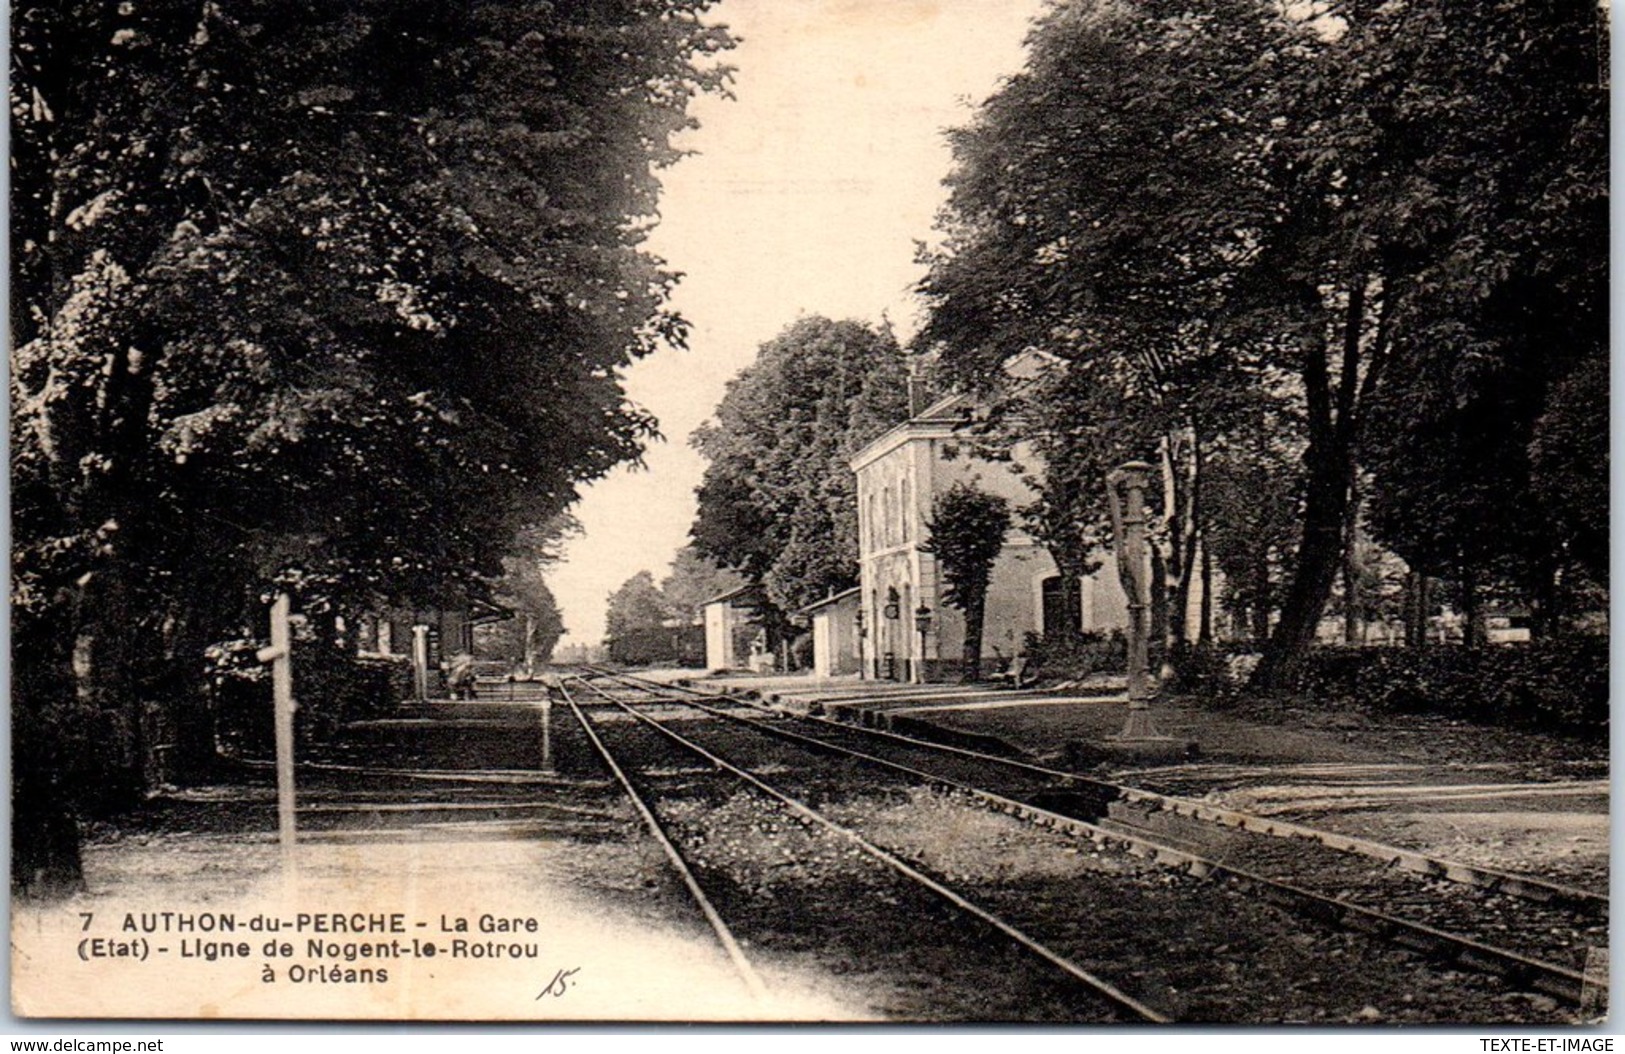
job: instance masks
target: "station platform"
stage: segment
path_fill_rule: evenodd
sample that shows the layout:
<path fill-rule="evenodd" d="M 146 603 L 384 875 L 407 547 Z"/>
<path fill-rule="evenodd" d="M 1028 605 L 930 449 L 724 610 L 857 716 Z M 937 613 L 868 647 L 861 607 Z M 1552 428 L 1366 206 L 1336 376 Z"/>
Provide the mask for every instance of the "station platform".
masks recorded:
<path fill-rule="evenodd" d="M 654 675 L 665 680 L 684 678 L 695 687 L 753 692 L 770 705 L 1015 756 L 1043 765 L 1385 843 L 1482 866 L 1533 874 L 1580 888 L 1606 893 L 1609 879 L 1609 744 L 1483 726 L 1427 715 L 1382 715 L 1317 709 L 1309 702 L 1204 707 L 1179 697 L 1154 701 L 1152 712 L 1159 733 L 1196 743 L 1196 756 L 1170 763 L 1099 750 L 1123 725 L 1128 708 L 1121 678 L 1097 678 L 1060 689 L 1032 690 L 939 684 L 915 685 L 847 678 L 709 676 L 667 671 Z"/>

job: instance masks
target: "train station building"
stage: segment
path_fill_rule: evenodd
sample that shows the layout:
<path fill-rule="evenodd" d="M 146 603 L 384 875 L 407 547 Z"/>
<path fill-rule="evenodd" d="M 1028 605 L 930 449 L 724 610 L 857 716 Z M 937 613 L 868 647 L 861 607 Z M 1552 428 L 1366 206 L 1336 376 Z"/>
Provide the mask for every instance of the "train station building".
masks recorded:
<path fill-rule="evenodd" d="M 859 512 L 860 589 L 854 614 L 862 673 L 867 678 L 906 681 L 954 680 L 962 670 L 964 616 L 942 599 L 945 588 L 935 556 L 924 549 L 934 500 L 956 482 L 966 482 L 1008 500 L 1012 510 L 1035 500 L 1030 486 L 1008 465 L 976 457 L 961 431 L 970 404 L 963 394 L 940 399 L 859 450 L 849 462 L 855 474 Z M 993 569 L 986 602 L 982 648 L 984 668 L 995 670 L 1021 653 L 1027 633 L 1043 633 L 1069 621 L 1084 632 L 1106 632 L 1127 627 L 1127 600 L 1113 570 L 1099 571 L 1082 579 L 1079 609 L 1068 611 L 1059 571 L 1046 548 L 1013 522 Z M 1015 462 L 1032 465 L 1034 454 L 1017 446 Z"/>

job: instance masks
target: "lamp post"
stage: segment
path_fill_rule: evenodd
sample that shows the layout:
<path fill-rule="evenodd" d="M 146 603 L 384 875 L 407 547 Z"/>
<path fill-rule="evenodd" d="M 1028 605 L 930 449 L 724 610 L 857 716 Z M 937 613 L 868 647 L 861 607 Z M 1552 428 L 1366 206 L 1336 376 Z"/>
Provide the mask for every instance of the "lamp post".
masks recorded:
<path fill-rule="evenodd" d="M 919 635 L 919 649 L 914 667 L 912 679 L 914 683 L 925 683 L 924 668 L 926 645 L 926 638 L 932 624 L 932 610 L 922 603 L 916 610 L 914 614 L 916 629 Z"/>
<path fill-rule="evenodd" d="M 884 658 L 885 676 L 886 680 L 896 680 L 896 657 L 895 648 L 898 637 L 898 628 L 895 624 L 900 618 L 901 610 L 899 593 L 895 587 L 888 587 L 886 602 L 882 612 L 885 619 L 894 625 L 883 627 L 883 633 L 887 648 Z"/>
<path fill-rule="evenodd" d="M 1107 475 L 1107 492 L 1120 578 L 1126 595 L 1129 618 L 1128 667 L 1128 716 L 1122 732 L 1112 739 L 1119 741 L 1163 740 L 1152 720 L 1150 702 L 1155 693 L 1148 669 L 1148 628 L 1149 586 L 1146 562 L 1146 524 L 1144 496 L 1154 466 L 1142 461 L 1129 461 Z"/>
<path fill-rule="evenodd" d="M 865 679 L 870 676 L 870 661 L 866 644 L 867 630 L 863 605 L 863 599 L 860 593 L 857 610 L 855 611 L 854 620 L 860 676 Z"/>

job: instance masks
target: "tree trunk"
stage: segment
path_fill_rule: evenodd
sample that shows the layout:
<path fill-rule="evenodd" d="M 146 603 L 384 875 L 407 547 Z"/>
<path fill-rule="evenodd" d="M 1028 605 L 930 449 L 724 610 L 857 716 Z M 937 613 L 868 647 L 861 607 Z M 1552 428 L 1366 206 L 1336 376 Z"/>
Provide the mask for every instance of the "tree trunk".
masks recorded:
<path fill-rule="evenodd" d="M 1251 683 L 1254 688 L 1277 689 L 1289 687 L 1297 680 L 1310 645 L 1314 642 L 1319 622 L 1344 556 L 1350 472 L 1347 448 L 1333 442 L 1334 449 L 1310 450 L 1306 455 L 1309 470 L 1303 525 L 1295 572 L 1282 605 L 1280 615 Z"/>
<path fill-rule="evenodd" d="M 1463 643 L 1470 648 L 1481 648 L 1487 641 L 1482 591 L 1477 573 L 1469 568 L 1460 573 L 1460 586 L 1462 593 L 1463 615 Z"/>
<path fill-rule="evenodd" d="M 1263 645 L 1267 642 L 1270 630 L 1270 615 L 1271 611 L 1270 596 L 1271 587 L 1269 562 L 1267 552 L 1260 552 L 1253 568 L 1253 587 L 1254 597 L 1251 610 L 1251 633 L 1255 644 Z"/>
<path fill-rule="evenodd" d="M 1562 631 L 1561 572 L 1556 560 L 1545 560 L 1535 571 L 1530 590 L 1532 594 L 1532 616 L 1530 622 L 1531 640 L 1545 640 L 1560 636 Z"/>
<path fill-rule="evenodd" d="M 523 644 L 523 668 L 528 676 L 533 676 L 537 663 L 537 620 L 534 614 L 528 612 L 524 614 Z"/>
<path fill-rule="evenodd" d="M 1257 690 L 1289 688 L 1298 679 L 1346 550 L 1361 394 L 1369 395 L 1379 371 L 1378 361 L 1372 361 L 1362 382 L 1359 369 L 1366 318 L 1367 276 L 1360 274 L 1351 277 L 1343 318 L 1341 372 L 1334 389 L 1330 368 L 1330 352 L 1323 334 L 1308 326 L 1302 339 L 1304 389 L 1309 443 L 1303 455 L 1307 471 L 1304 517 L 1296 566 L 1274 631 L 1250 683 Z"/>
<path fill-rule="evenodd" d="M 1345 556 L 1342 567 L 1342 584 L 1344 615 L 1343 635 L 1344 643 L 1353 645 L 1361 641 L 1361 621 L 1358 609 L 1358 580 L 1353 544 L 1345 545 Z"/>
<path fill-rule="evenodd" d="M 1201 576 L 1202 592 L 1200 609 L 1199 644 L 1211 644 L 1213 640 L 1213 617 L 1214 613 L 1213 594 L 1213 569 L 1211 555 L 1205 543 L 1201 549 Z"/>
<path fill-rule="evenodd" d="M 90 727 L 74 731 L 88 739 L 89 754 L 85 774 L 91 782 L 88 798 L 99 809 L 118 810 L 138 803 L 146 790 L 144 726 L 142 707 L 134 681 L 132 628 L 136 625 L 116 543 L 109 542 L 96 570 L 83 577 L 74 605 L 72 667 L 77 710 Z"/>
<path fill-rule="evenodd" d="M 1182 427 L 1180 438 L 1165 434 L 1160 444 L 1167 544 L 1166 564 L 1155 574 L 1165 580 L 1163 586 L 1166 608 L 1160 630 L 1152 632 L 1152 639 L 1163 642 L 1164 657 L 1181 654 L 1188 637 L 1188 615 L 1197 546 L 1196 517 L 1200 483 L 1199 454 L 1194 423 Z"/>
<path fill-rule="evenodd" d="M 1433 601 L 1433 582 L 1429 575 L 1421 574 L 1418 579 L 1419 647 L 1424 649 L 1430 646 L 1431 612 Z"/>
<path fill-rule="evenodd" d="M 173 735 L 173 751 L 166 766 L 168 779 L 182 786 L 210 783 L 218 776 L 218 753 L 215 698 L 205 672 L 203 651 L 207 647 L 209 635 L 194 624 L 184 627 L 177 640 L 164 677 L 157 682 L 161 708 L 167 709 L 167 724 Z"/>
<path fill-rule="evenodd" d="M 13 622 L 11 888 L 18 895 L 53 897 L 82 891 L 84 884 L 76 810 L 64 768 L 66 758 L 59 746 L 60 726 L 72 710 L 74 687 L 65 636 L 54 618 L 19 616 Z"/>
<path fill-rule="evenodd" d="M 33 748 L 35 736 L 19 736 L 13 746 L 12 832 L 11 885 L 14 894 L 39 897 L 65 896 L 85 890 L 80 844 L 82 839 L 60 779 Z"/>
<path fill-rule="evenodd" d="M 977 597 L 968 603 L 964 611 L 965 623 L 965 633 L 962 652 L 964 670 L 963 679 L 972 682 L 981 679 L 981 658 L 985 608 L 985 597 Z"/>
<path fill-rule="evenodd" d="M 1158 545 L 1148 544 L 1151 568 L 1150 589 L 1150 615 L 1148 633 L 1148 641 L 1162 654 L 1150 656 L 1152 664 L 1158 666 L 1164 678 L 1170 671 L 1166 668 L 1169 657 L 1169 591 L 1167 582 L 1166 565 Z"/>
<path fill-rule="evenodd" d="M 1407 571 L 1404 582 L 1404 600 L 1403 605 L 1404 639 L 1406 646 L 1415 649 L 1422 648 L 1425 635 L 1425 622 L 1421 599 L 1421 577 L 1415 570 Z"/>

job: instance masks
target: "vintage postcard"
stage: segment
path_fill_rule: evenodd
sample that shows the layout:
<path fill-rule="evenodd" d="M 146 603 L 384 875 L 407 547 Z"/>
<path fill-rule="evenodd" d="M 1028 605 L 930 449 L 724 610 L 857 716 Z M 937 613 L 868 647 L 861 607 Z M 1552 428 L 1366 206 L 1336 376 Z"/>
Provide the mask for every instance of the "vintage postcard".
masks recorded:
<path fill-rule="evenodd" d="M 20 3 L 11 12 L 11 1006 L 14 1021 L 828 1022 L 1593 1028 L 1609 1018 L 1609 5 L 1112 0 L 213 0 Z"/>

